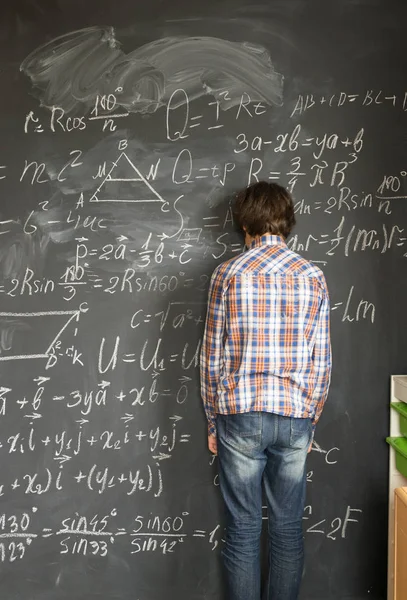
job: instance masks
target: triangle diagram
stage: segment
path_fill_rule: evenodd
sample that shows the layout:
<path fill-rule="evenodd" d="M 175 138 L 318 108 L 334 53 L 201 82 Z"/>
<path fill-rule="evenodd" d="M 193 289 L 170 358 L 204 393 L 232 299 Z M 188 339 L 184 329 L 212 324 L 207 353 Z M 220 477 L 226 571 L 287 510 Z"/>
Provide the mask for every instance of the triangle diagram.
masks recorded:
<path fill-rule="evenodd" d="M 122 152 L 100 185 L 91 197 L 90 202 L 130 203 L 152 203 L 156 202 L 163 203 L 166 202 L 147 180 L 129 158 L 125 152 Z"/>

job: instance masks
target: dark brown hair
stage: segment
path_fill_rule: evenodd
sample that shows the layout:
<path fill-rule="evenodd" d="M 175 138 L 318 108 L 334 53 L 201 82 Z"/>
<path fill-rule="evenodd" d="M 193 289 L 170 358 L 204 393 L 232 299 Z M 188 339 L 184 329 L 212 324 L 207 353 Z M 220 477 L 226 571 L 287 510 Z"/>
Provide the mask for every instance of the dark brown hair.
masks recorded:
<path fill-rule="evenodd" d="M 264 181 L 260 181 L 252 184 L 237 194 L 234 210 L 235 216 L 240 226 L 252 237 L 259 236 L 269 233 L 287 238 L 295 224 L 295 218 L 293 201 L 289 192 L 283 187 L 275 183 L 269 183 Z"/>

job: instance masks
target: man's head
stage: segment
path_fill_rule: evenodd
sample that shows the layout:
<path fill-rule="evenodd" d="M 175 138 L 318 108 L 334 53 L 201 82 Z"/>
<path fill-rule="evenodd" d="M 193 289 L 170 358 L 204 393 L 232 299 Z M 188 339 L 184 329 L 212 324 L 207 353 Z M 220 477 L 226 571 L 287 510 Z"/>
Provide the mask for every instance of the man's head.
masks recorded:
<path fill-rule="evenodd" d="M 235 203 L 235 216 L 239 224 L 246 234 L 246 242 L 265 234 L 279 235 L 286 239 L 295 225 L 295 218 L 293 201 L 291 196 L 287 190 L 281 186 L 275 183 L 269 183 L 260 181 L 252 184 L 238 194 Z"/>

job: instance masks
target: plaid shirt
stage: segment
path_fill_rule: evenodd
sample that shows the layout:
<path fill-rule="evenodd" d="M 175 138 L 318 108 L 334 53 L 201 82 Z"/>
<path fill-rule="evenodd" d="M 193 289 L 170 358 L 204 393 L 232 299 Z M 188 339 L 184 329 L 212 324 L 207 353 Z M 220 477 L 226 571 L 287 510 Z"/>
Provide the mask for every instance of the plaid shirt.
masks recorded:
<path fill-rule="evenodd" d="M 201 379 L 201 392 L 208 421 L 208 434 L 216 434 L 216 413 L 227 414 L 262 411 L 293 417 L 312 418 L 314 428 L 319 418 L 328 393 L 331 371 L 330 318 L 329 296 L 324 276 L 321 270 L 289 249 L 281 237 L 268 234 L 254 240 L 246 252 L 218 266 L 213 273 L 210 286 L 208 308 L 200 361 Z"/>

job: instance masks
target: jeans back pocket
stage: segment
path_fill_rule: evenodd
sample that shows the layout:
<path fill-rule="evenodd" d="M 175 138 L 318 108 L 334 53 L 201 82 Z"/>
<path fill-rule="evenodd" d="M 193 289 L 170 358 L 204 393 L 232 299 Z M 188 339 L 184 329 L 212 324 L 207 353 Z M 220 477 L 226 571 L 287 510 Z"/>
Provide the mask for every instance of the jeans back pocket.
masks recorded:
<path fill-rule="evenodd" d="M 239 449 L 252 449 L 256 447 L 261 443 L 262 429 L 262 415 L 258 412 L 248 412 L 246 413 L 242 413 L 226 415 L 223 416 L 225 420 L 225 437 L 227 442 L 231 445 Z"/>

